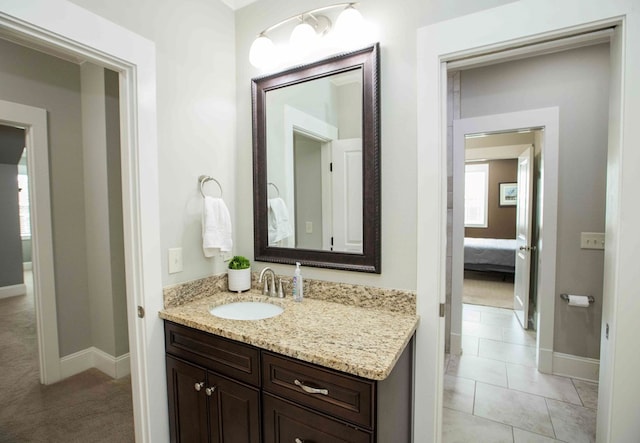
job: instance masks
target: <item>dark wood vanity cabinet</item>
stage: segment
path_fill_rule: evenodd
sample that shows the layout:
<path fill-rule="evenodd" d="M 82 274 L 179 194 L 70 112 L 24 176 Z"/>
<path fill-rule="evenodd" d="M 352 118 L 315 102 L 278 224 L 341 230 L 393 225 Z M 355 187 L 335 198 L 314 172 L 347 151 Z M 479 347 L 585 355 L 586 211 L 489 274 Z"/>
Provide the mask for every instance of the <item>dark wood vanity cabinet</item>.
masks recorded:
<path fill-rule="evenodd" d="M 259 351 L 251 347 L 178 325 L 165 322 L 165 335 L 167 379 L 171 441 L 183 443 L 260 443 L 261 439 L 259 372 Z"/>
<path fill-rule="evenodd" d="M 277 354 L 166 321 L 165 326 L 171 441 L 180 442 L 245 443 L 390 443 L 410 441 L 411 436 L 412 370 L 412 343 L 408 345 L 388 378 L 383 381 L 372 381 Z"/>

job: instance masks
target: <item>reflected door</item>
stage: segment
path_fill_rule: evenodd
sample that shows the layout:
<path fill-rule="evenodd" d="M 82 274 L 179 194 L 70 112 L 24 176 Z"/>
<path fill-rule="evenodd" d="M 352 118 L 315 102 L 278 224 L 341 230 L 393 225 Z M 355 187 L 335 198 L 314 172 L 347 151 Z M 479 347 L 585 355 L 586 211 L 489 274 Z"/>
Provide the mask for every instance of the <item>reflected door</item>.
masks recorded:
<path fill-rule="evenodd" d="M 333 236 L 333 251 L 362 254 L 363 248 L 363 234 L 362 167 L 362 140 L 358 138 L 335 140 L 331 143 L 332 158 Z"/>

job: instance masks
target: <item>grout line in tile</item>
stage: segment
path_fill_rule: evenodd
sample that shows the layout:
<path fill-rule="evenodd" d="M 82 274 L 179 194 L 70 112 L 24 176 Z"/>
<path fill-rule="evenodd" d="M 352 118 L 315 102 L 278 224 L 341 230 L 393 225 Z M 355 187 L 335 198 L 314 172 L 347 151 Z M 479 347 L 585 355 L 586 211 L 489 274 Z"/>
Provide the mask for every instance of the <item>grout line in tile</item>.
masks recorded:
<path fill-rule="evenodd" d="M 443 409 L 447 409 L 454 412 L 471 416 L 484 420 L 492 422 L 503 426 L 507 426 L 511 428 L 512 428 L 512 436 L 513 434 L 513 426 L 510 425 L 500 421 L 485 417 L 467 413 L 468 412 L 461 411 L 443 406 Z"/>
<path fill-rule="evenodd" d="M 475 379 L 474 381 L 474 392 L 472 408 L 472 415 L 475 415 L 475 407 L 477 395 L 477 387 L 478 383 Z"/>
<path fill-rule="evenodd" d="M 575 385 L 574 380 L 573 378 L 570 378 L 572 385 L 576 391 L 576 392 L 581 403 L 581 406 L 586 407 L 582 398 L 579 391 Z"/>
<path fill-rule="evenodd" d="M 547 398 L 545 398 L 545 405 L 547 409 L 548 416 L 550 421 L 554 436 L 553 438 L 556 439 L 557 433 L 556 435 L 555 427 L 551 418 L 547 400 Z"/>

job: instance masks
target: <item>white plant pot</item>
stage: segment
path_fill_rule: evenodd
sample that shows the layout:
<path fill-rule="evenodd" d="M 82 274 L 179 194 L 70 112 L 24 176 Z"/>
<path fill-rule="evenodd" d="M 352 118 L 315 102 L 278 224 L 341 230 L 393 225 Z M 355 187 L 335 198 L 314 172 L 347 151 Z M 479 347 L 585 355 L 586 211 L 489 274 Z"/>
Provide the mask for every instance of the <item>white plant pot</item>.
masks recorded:
<path fill-rule="evenodd" d="M 246 269 L 236 270 L 228 269 L 228 287 L 229 291 L 234 292 L 239 292 L 246 291 L 251 289 L 251 267 Z"/>

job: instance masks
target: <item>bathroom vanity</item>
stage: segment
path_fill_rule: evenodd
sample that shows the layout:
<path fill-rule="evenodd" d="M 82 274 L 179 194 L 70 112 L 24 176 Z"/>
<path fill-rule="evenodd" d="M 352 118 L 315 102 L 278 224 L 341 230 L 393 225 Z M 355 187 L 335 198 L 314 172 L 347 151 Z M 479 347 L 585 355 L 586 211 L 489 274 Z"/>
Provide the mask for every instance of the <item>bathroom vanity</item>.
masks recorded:
<path fill-rule="evenodd" d="M 412 413 L 412 370 L 413 336 L 418 320 L 415 313 L 397 312 L 311 299 L 296 303 L 289 299 L 272 299 L 254 294 L 241 295 L 223 292 L 208 298 L 166 309 L 159 314 L 165 321 L 165 336 L 171 441 L 182 442 L 317 442 L 387 442 L 410 441 Z M 221 319 L 210 314 L 209 310 L 214 306 L 239 300 L 264 301 L 278 304 L 284 308 L 283 313 L 273 318 L 250 321 Z"/>

